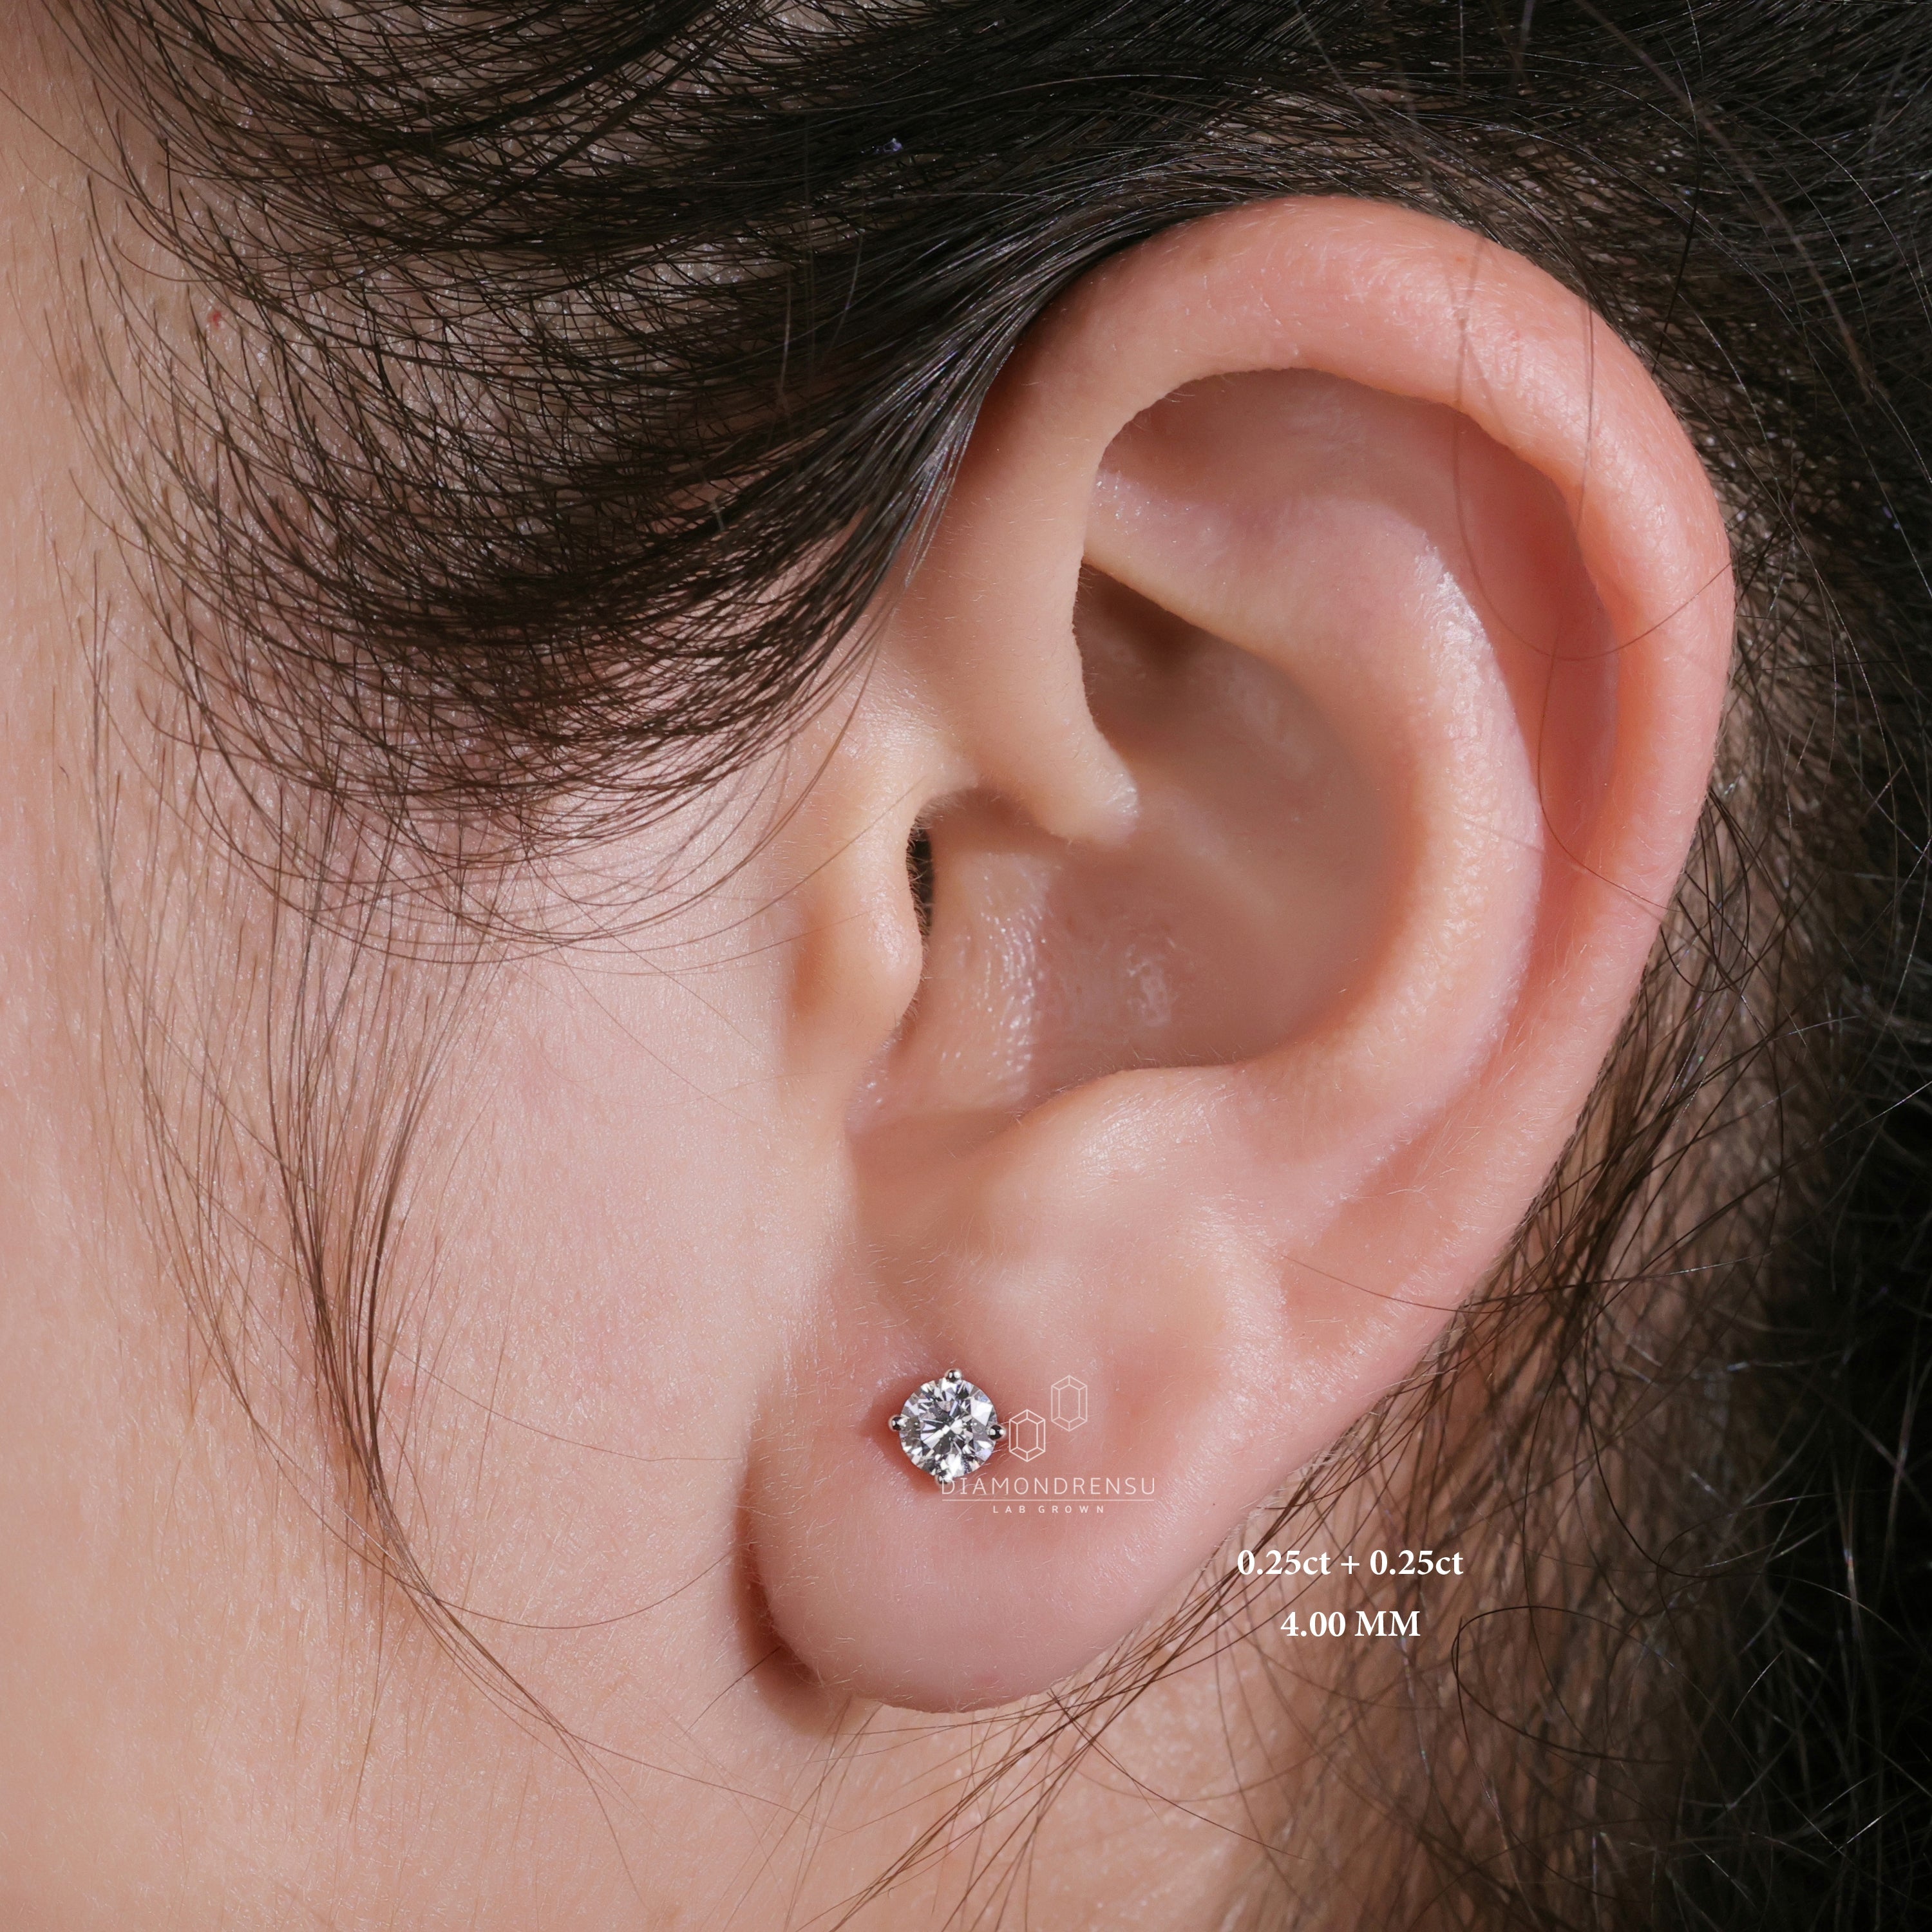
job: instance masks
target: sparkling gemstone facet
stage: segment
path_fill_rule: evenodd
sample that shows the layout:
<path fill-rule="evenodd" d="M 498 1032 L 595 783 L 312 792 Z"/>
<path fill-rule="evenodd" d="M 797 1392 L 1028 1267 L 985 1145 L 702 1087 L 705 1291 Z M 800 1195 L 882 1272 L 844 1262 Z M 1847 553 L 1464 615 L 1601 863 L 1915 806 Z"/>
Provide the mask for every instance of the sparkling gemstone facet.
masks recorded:
<path fill-rule="evenodd" d="M 891 1425 L 908 1456 L 918 1468 L 942 1483 L 957 1480 L 980 1468 L 991 1456 L 1004 1432 L 990 1398 L 953 1369 L 944 1376 L 924 1384 L 910 1396 Z"/>

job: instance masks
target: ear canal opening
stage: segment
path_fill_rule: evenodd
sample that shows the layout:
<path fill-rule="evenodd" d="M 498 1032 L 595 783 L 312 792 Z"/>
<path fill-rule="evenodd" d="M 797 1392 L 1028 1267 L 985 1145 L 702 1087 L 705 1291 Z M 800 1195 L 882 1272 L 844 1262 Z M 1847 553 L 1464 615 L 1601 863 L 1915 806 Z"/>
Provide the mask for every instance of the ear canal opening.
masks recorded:
<path fill-rule="evenodd" d="M 915 825 L 909 836 L 905 856 L 906 871 L 918 927 L 922 941 L 929 939 L 932 928 L 936 882 L 932 841 L 929 830 L 922 825 Z"/>
<path fill-rule="evenodd" d="M 1291 668 L 1202 629 L 1100 571 L 1083 572 L 1073 622 L 1093 722 L 1132 773 L 1142 803 L 1136 830 L 1124 842 L 1081 843 L 1056 838 L 1004 795 L 987 790 L 952 792 L 908 832 L 902 863 L 925 952 L 916 998 L 868 1090 L 867 1132 L 912 1118 L 1016 1120 L 1054 1096 L 1120 1071 L 1240 1063 L 1270 1051 L 1344 998 L 1378 930 L 1388 885 L 1384 814 L 1364 770 Z M 947 919 L 937 922 L 937 866 L 946 864 Z"/>

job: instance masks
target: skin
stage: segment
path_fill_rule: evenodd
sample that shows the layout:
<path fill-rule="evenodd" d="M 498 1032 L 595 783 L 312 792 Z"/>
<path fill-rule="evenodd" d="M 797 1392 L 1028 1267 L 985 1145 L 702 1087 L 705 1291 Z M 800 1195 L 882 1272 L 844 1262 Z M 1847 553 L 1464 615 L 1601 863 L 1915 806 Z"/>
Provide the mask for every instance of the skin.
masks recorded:
<path fill-rule="evenodd" d="M 252 1151 L 284 1064 L 286 926 L 205 820 L 170 811 L 181 779 L 136 699 L 154 644 L 94 510 L 104 494 L 75 372 L 84 176 L 32 119 L 4 116 L 0 574 L 0 1920 L 18 1928 L 777 1926 L 838 1909 L 958 1803 L 1029 1696 L 1071 1678 L 1174 1603 L 1265 1500 L 1408 1373 L 1493 1263 L 1562 1150 L 1628 1006 L 1700 806 L 1729 661 L 1731 596 L 1723 526 L 1701 466 L 1645 372 L 1574 298 L 1528 265 L 1441 224 L 1373 203 L 1286 202 L 1177 230 L 1094 274 L 1036 328 L 988 404 L 933 550 L 892 605 L 864 678 L 723 801 L 520 884 L 535 923 L 562 926 L 595 894 L 685 872 L 652 920 L 583 942 L 371 971 L 338 940 L 314 953 L 350 989 L 324 1057 L 368 1073 L 396 1041 L 441 1040 L 386 1289 L 384 1436 L 424 1570 L 554 1724 L 450 1653 L 350 1532 L 338 1459 L 318 1416 L 289 1234 Z M 1226 1671 L 1184 1668 L 1111 1734 L 1034 1840 L 1027 1908 L 1042 1925 L 1191 1924 L 1243 1881 L 1256 1834 L 1302 1815 L 1300 1894 L 1340 1920 L 1391 1828 L 1324 1804 L 1324 1678 L 1300 1679 L 1254 1732 L 1228 1718 Z M 1091 1410 L 1036 1468 L 1148 1479 L 1153 1496 L 1082 1519 L 942 1500 L 884 1427 L 912 1386 L 956 1362 L 1012 1412 L 1078 1376 Z M 206 1071 L 236 1124 L 218 1240 L 187 1250 L 158 1219 L 154 1122 L 207 1121 Z M 1012 1869 L 994 1790 L 863 1924 L 951 1905 Z M 904 862 L 914 824 L 932 829 L 937 904 L 922 941 Z M 48 124 L 61 102 L 22 46 L 8 70 Z M 210 1292 L 226 1325 L 249 1413 L 211 1352 Z M 1280 1774 L 1264 1798 L 1240 1795 L 1229 1755 Z M 381 1136 L 345 1099 L 346 1144 Z"/>

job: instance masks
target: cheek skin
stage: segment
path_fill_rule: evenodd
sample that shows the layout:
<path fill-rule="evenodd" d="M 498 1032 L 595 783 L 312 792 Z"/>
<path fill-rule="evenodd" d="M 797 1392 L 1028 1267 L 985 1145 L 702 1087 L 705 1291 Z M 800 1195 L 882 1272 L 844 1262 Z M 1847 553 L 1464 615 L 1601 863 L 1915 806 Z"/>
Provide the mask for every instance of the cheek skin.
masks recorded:
<path fill-rule="evenodd" d="M 590 1622 L 680 1592 L 630 1634 L 722 1670 L 720 1640 L 736 1627 L 730 1552 L 743 1448 L 765 1374 L 756 1339 L 780 1331 L 776 1308 L 796 1265 L 788 1238 L 813 1208 L 775 1154 L 769 1070 L 776 1052 L 769 973 L 706 957 L 743 946 L 742 932 L 711 949 L 668 947 L 648 965 L 556 955 L 522 968 L 488 997 L 492 1016 L 464 1102 L 474 1111 L 464 1162 L 473 1212 L 454 1218 L 412 1347 L 436 1367 L 438 1430 L 455 1484 L 486 1495 L 502 1533 L 470 1554 L 479 1567 L 468 1589 L 506 1617 Z M 424 1514 L 436 1522 L 451 1498 L 430 1496 Z"/>

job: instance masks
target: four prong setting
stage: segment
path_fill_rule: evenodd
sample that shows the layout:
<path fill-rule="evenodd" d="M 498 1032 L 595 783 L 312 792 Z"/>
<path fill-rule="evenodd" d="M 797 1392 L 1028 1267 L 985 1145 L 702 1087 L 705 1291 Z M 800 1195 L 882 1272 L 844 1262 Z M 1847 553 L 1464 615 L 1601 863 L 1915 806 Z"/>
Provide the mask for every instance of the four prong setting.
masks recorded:
<path fill-rule="evenodd" d="M 889 1424 L 908 1459 L 943 1488 L 974 1473 L 992 1456 L 1006 1432 L 990 1397 L 955 1368 L 916 1389 Z"/>

